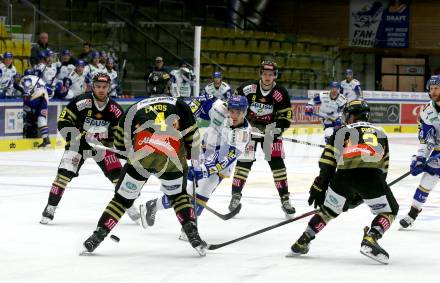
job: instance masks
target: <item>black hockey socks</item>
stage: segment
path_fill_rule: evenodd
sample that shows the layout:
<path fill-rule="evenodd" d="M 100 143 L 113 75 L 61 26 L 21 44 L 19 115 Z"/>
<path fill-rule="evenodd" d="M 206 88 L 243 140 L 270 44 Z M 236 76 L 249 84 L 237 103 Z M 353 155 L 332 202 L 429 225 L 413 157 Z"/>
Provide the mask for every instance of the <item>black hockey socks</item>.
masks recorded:
<path fill-rule="evenodd" d="M 116 225 L 119 221 L 121 217 L 125 214 L 126 208 L 118 201 L 114 197 L 107 206 L 98 222 L 98 227 L 100 227 L 104 229 L 108 232 L 110 232 Z"/>
<path fill-rule="evenodd" d="M 191 202 L 190 196 L 187 194 L 181 194 L 176 197 L 177 196 L 167 196 L 170 200 L 179 222 L 183 225 L 189 221 L 194 221 L 195 219 L 195 215 L 193 206 Z"/>
<path fill-rule="evenodd" d="M 378 239 L 388 230 L 395 218 L 395 215 L 388 213 L 381 213 L 376 216 L 373 220 L 371 224 L 371 228 L 370 231 L 375 231 L 381 236 L 376 239 Z"/>
<path fill-rule="evenodd" d="M 286 169 L 284 162 L 281 158 L 272 158 L 272 160 L 268 162 L 270 167 L 272 171 L 274 182 L 277 189 L 280 197 L 282 197 L 289 193 L 288 190 L 287 174 Z"/>
<path fill-rule="evenodd" d="M 50 192 L 48 200 L 48 204 L 52 206 L 57 206 L 59 203 L 66 187 L 71 180 L 71 178 L 61 175 L 62 174 L 57 174 L 56 178 L 53 183 Z"/>
<path fill-rule="evenodd" d="M 232 194 L 239 193 L 240 195 L 242 191 L 248 177 L 250 171 L 253 164 L 253 162 L 237 162 L 232 183 Z"/>

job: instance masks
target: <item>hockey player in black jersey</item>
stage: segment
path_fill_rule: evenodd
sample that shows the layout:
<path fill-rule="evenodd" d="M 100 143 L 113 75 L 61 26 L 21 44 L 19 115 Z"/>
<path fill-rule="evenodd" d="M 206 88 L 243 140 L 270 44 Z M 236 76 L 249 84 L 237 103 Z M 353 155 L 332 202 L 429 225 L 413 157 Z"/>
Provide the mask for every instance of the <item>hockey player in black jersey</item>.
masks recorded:
<path fill-rule="evenodd" d="M 258 143 L 260 143 L 273 174 L 274 182 L 281 200 L 281 207 L 287 217 L 291 216 L 295 213 L 295 209 L 291 206 L 289 195 L 286 168 L 284 160 L 283 140 L 277 139 L 282 133 L 290 127 L 292 115 L 292 110 L 289 96 L 287 90 L 275 82 L 278 72 L 276 63 L 269 61 L 263 61 L 260 66 L 260 80 L 251 81 L 244 84 L 237 89 L 235 95 L 243 95 L 247 97 L 249 106 L 246 119 L 247 118 L 251 125 L 254 132 L 264 135 L 264 138 L 259 135 L 253 135 L 251 140 L 248 145 L 244 154 L 238 160 L 235 170 L 232 186 L 232 196 L 229 207 L 231 211 L 239 206 L 242 195 L 242 191 L 251 168 L 255 159 L 255 153 Z"/>
<path fill-rule="evenodd" d="M 130 107 L 120 120 L 115 137 L 115 144 L 117 149 L 126 153 L 127 161 L 120 178 L 113 198 L 105 209 L 94 232 L 84 243 L 85 252 L 89 253 L 94 251 L 116 225 L 125 212 L 127 208 L 131 206 L 139 195 L 143 186 L 152 174 L 158 177 L 161 183 L 161 189 L 170 201 L 178 219 L 190 243 L 201 256 L 205 255 L 206 243 L 200 238 L 195 220 L 195 213 L 190 197 L 186 191 L 188 167 L 186 160 L 188 156 L 197 159 L 200 152 L 200 139 L 198 130 L 190 107 L 182 100 L 165 95 L 156 95 L 152 93 L 151 97 L 143 100 Z"/>
<path fill-rule="evenodd" d="M 389 255 L 377 242 L 390 227 L 398 212 L 399 207 L 386 181 L 389 158 L 389 149 L 387 136 L 383 130 L 367 122 L 370 114 L 370 109 L 365 101 L 353 100 L 344 108 L 344 113 L 346 124 L 332 135 L 327 143 L 319 161 L 320 173 L 315 179 L 310 189 L 309 204 L 319 208 L 318 212 L 311 218 L 305 231 L 301 236 L 292 246 L 289 256 L 293 256 L 307 253 L 311 242 L 315 237 L 327 224 L 331 220 L 343 212 L 364 202 L 369 206 L 372 213 L 376 215 L 371 223 L 371 227 L 365 227 L 360 251 L 364 255 L 384 264 L 388 263 Z"/>
<path fill-rule="evenodd" d="M 41 224 L 46 224 L 54 219 L 55 210 L 59 203 L 67 186 L 72 179 L 78 176 L 78 172 L 87 158 L 93 158 L 105 175 L 112 183 L 116 185 L 122 167 L 120 161 L 113 152 L 106 150 L 97 150 L 92 148 L 88 142 L 99 143 L 105 146 L 112 147 L 118 121 L 123 113 L 122 108 L 108 96 L 110 84 L 110 77 L 104 73 L 97 73 L 93 79 L 93 88 L 91 93 L 81 95 L 75 98 L 67 105 L 59 116 L 58 125 L 58 129 L 60 133 L 66 141 L 65 151 L 61 160 L 56 177 L 52 184 L 47 204 L 42 214 Z M 133 220 L 136 221 L 141 217 L 133 206 Z"/>

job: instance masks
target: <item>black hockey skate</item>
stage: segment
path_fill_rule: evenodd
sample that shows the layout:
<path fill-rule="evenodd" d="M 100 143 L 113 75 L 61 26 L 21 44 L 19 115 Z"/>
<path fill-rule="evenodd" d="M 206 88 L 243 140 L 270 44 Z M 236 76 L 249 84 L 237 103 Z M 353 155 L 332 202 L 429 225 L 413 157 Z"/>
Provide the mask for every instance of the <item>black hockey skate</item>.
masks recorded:
<path fill-rule="evenodd" d="M 197 226 L 195 222 L 190 221 L 183 225 L 183 229 L 192 247 L 198 252 L 200 256 L 205 256 L 206 254 L 207 245 L 206 242 L 201 239 L 199 234 L 198 231 Z"/>
<path fill-rule="evenodd" d="M 233 193 L 232 196 L 229 206 L 229 211 L 233 211 L 237 209 L 237 208 L 240 204 L 240 202 L 242 195 L 241 193 Z"/>
<path fill-rule="evenodd" d="M 157 207 L 156 203 L 157 199 L 147 201 L 145 204 L 141 204 L 139 207 L 142 227 L 146 228 L 150 226 L 153 226 L 155 222 L 155 216 L 157 211 Z"/>
<path fill-rule="evenodd" d="M 411 206 L 410 210 L 407 216 L 406 216 L 399 221 L 400 226 L 401 224 L 401 229 L 404 229 L 410 227 L 408 226 L 412 226 L 417 217 L 421 211 L 421 208 L 420 210 L 412 206 Z"/>
<path fill-rule="evenodd" d="M 291 204 L 289 198 L 290 194 L 286 194 L 281 197 L 281 202 L 282 206 L 281 207 L 283 211 L 284 212 L 286 217 L 289 218 L 293 217 L 296 211 L 294 207 L 293 208 Z"/>
<path fill-rule="evenodd" d="M 51 143 L 50 142 L 49 137 L 45 137 L 40 145 L 38 145 L 38 148 L 45 148 L 50 147 Z"/>
<path fill-rule="evenodd" d="M 108 232 L 104 229 L 100 227 L 98 227 L 93 233 L 83 244 L 84 250 L 80 255 L 84 255 L 90 253 L 92 253 L 100 244 L 105 238 L 107 236 Z"/>
<path fill-rule="evenodd" d="M 56 206 L 54 206 L 47 204 L 43 212 L 42 213 L 42 219 L 40 220 L 40 224 L 47 224 L 53 220 L 54 219 L 55 209 L 56 211 Z"/>
<path fill-rule="evenodd" d="M 379 233 L 373 229 L 369 229 L 369 227 L 365 227 L 364 230 L 364 234 L 363 239 L 361 243 L 361 246 L 360 253 L 380 263 L 384 264 L 388 264 L 389 256 L 389 254 L 381 247 L 380 246 L 377 241 L 381 237 L 380 233 Z"/>
<path fill-rule="evenodd" d="M 140 220 L 141 216 L 138 210 L 134 204 L 131 207 L 126 210 L 126 212 L 131 220 L 137 224 L 139 225 L 140 224 Z"/>
<path fill-rule="evenodd" d="M 310 236 L 307 232 L 304 232 L 301 236 L 291 247 L 291 251 L 285 256 L 288 257 L 296 257 L 308 253 L 310 246 L 310 242 L 315 238 L 314 236 Z"/>

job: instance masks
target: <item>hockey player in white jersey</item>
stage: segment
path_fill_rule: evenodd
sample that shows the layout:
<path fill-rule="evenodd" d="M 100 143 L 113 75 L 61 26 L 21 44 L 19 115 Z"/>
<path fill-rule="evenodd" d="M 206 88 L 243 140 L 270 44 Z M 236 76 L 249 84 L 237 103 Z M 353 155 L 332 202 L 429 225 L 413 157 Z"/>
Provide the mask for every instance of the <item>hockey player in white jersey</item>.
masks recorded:
<path fill-rule="evenodd" d="M 246 145 L 250 142 L 251 130 L 250 124 L 245 118 L 248 106 L 247 98 L 243 96 L 233 96 L 228 99 L 227 103 L 219 99 L 214 99 L 215 101 L 209 111 L 210 124 L 205 133 L 202 140 L 203 155 L 199 165 L 190 168 L 188 175 L 189 186 L 191 189 L 194 178 L 198 184 L 196 191 L 197 201 L 205 204 L 223 179 L 230 176 L 237 159 L 244 152 Z M 155 215 L 158 210 L 171 208 L 169 200 L 164 194 L 161 198 L 151 200 L 140 206 L 142 225 L 145 228 L 154 225 Z M 200 215 L 203 209 L 203 205 L 197 205 L 196 214 Z M 185 239 L 183 232 L 180 239 Z"/>
<path fill-rule="evenodd" d="M 63 49 L 61 53 L 60 62 L 56 62 L 57 68 L 57 81 L 61 81 L 71 73 L 75 68 L 75 61 L 72 57 L 71 51 L 67 49 Z"/>
<path fill-rule="evenodd" d="M 426 163 L 428 157 L 440 154 L 440 76 L 432 76 L 428 82 L 427 86 L 429 89 L 429 96 L 431 100 L 423 109 L 420 114 L 418 138 L 420 142 L 416 155 L 413 156 L 410 166 L 410 173 L 414 176 L 424 173 L 414 194 L 411 207 L 409 213 L 404 218 L 399 221 L 402 228 L 406 228 L 412 225 L 419 214 L 428 197 L 431 190 L 435 187 L 439 180 L 440 174 L 440 163 L 438 158 Z"/>
<path fill-rule="evenodd" d="M 17 74 L 15 66 L 13 64 L 13 55 L 12 53 L 8 51 L 3 54 L 3 59 L 1 63 L 0 64 L 0 98 L 5 98 L 12 97 L 14 93 L 14 81 Z"/>
<path fill-rule="evenodd" d="M 46 88 L 46 84 L 43 79 L 35 75 L 35 70 L 31 69 L 25 71 L 25 73 L 18 86 L 23 95 L 23 109 L 24 113 L 23 122 L 23 136 L 26 138 L 37 138 L 37 127 L 39 135 L 43 138 L 43 142 L 38 147 L 42 148 L 45 147 L 50 146 L 49 132 L 47 124 L 48 110 L 48 92 Z"/>
<path fill-rule="evenodd" d="M 207 85 L 206 86 L 202 94 L 208 97 L 214 97 L 225 101 L 231 96 L 232 92 L 230 85 L 223 81 L 222 78 L 222 73 L 219 71 L 217 71 L 213 73 L 212 77 L 213 81 Z"/>
<path fill-rule="evenodd" d="M 107 73 L 107 71 L 105 67 L 100 63 L 100 53 L 97 51 L 92 51 L 91 55 L 91 59 L 88 65 L 85 67 L 84 72 L 88 79 L 88 81 L 91 82 L 93 77 L 98 73 Z M 89 82 L 88 89 L 89 90 L 91 90 L 91 85 Z"/>
<path fill-rule="evenodd" d="M 86 92 L 86 75 L 84 71 L 85 66 L 85 62 L 82 60 L 77 60 L 75 64 L 75 68 L 69 74 L 56 84 L 55 89 L 55 96 L 56 98 L 69 100 Z"/>
<path fill-rule="evenodd" d="M 347 98 L 347 102 L 349 102 L 353 100 L 362 100 L 363 96 L 361 86 L 359 81 L 353 78 L 353 72 L 350 68 L 345 71 L 346 79 L 341 81 L 342 94 Z"/>
<path fill-rule="evenodd" d="M 173 97 L 191 97 L 195 96 L 194 91 L 195 77 L 192 71 L 187 66 L 183 66 L 178 69 L 170 72 L 170 78 L 171 84 L 170 91 Z"/>
<path fill-rule="evenodd" d="M 46 49 L 38 54 L 40 61 L 41 62 L 34 66 L 35 74 L 36 75 L 40 77 L 49 87 L 51 87 L 55 84 L 56 80 L 57 72 L 57 64 L 53 62 L 54 53 L 51 49 Z M 49 95 L 51 94 L 50 92 Z"/>
<path fill-rule="evenodd" d="M 308 103 L 305 108 L 305 115 L 311 116 L 314 115 L 318 116 L 321 118 L 324 128 L 324 135 L 326 142 L 331 135 L 332 135 L 334 131 L 341 126 L 341 120 L 343 112 L 344 107 L 347 101 L 344 95 L 340 95 L 340 86 L 338 82 L 334 81 L 329 84 L 329 90 L 320 93 L 315 95 Z M 319 114 L 314 113 L 314 105 L 320 105 Z"/>
<path fill-rule="evenodd" d="M 111 79 L 111 88 L 109 94 L 110 96 L 115 98 L 116 97 L 120 96 L 122 93 L 119 82 L 118 75 L 117 71 L 114 68 L 114 61 L 112 58 L 108 58 L 105 65 L 106 69 L 107 72 Z"/>

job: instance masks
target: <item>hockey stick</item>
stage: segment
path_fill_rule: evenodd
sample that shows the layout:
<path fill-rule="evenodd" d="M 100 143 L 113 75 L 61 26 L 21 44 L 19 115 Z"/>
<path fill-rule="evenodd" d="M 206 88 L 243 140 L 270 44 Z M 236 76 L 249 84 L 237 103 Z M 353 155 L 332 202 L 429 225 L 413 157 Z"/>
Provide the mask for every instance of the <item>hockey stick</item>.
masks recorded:
<path fill-rule="evenodd" d="M 291 142 L 307 145 L 312 146 L 318 147 L 325 148 L 325 145 L 322 144 L 312 143 L 305 141 L 300 140 L 292 138 L 284 137 L 278 137 L 278 139 Z M 252 135 L 260 137 L 265 137 L 265 135 L 260 133 L 252 132 Z"/>
<path fill-rule="evenodd" d="M 265 232 L 276 228 L 309 216 L 314 214 L 319 210 L 312 210 L 294 218 L 283 221 L 278 223 L 259 230 L 253 232 L 240 237 L 223 243 L 217 244 L 208 244 L 207 249 L 210 250 L 215 250 L 231 244 L 248 238 Z"/>
<path fill-rule="evenodd" d="M 239 213 L 239 212 L 241 208 L 241 204 L 238 206 L 233 210 L 226 214 L 222 214 L 213 209 L 200 201 L 198 201 L 198 205 L 200 205 L 213 214 L 225 221 L 230 219 Z"/>
<path fill-rule="evenodd" d="M 408 171 L 388 184 L 388 186 L 392 186 L 393 185 L 410 175 L 411 173 L 412 172 Z M 425 165 L 434 160 L 438 158 L 440 158 L 440 153 L 437 154 L 429 158 L 425 163 Z"/>
<path fill-rule="evenodd" d="M 201 202 L 202 201 L 198 200 L 197 205 L 200 205 L 213 214 L 225 221 L 230 219 L 239 213 L 239 212 L 241 208 L 241 204 L 235 209 L 226 214 L 222 214 L 213 209 L 206 204 Z M 89 145 L 96 149 L 105 150 L 107 150 L 123 156 L 127 156 L 127 153 L 113 148 L 105 147 L 106 146 L 90 143 L 89 144 Z M 194 196 L 195 195 L 195 191 L 193 191 Z M 195 205 L 195 208 L 196 210 L 196 206 Z"/>

